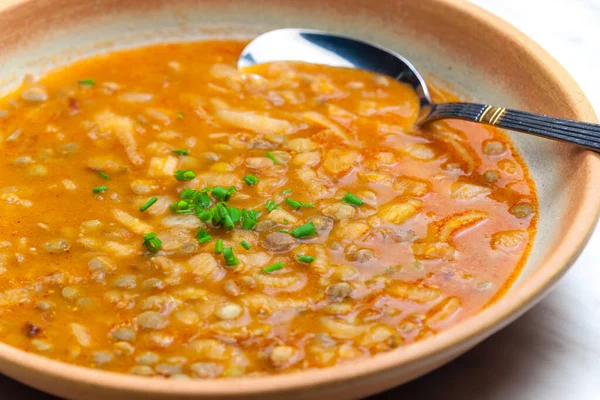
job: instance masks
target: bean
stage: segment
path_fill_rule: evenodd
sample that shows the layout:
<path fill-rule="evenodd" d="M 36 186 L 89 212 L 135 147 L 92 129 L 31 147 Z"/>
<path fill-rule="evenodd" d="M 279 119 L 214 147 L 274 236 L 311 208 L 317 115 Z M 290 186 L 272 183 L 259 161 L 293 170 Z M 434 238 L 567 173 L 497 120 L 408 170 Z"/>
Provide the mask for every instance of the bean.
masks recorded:
<path fill-rule="evenodd" d="M 102 365 L 110 362 L 113 360 L 113 356 L 109 353 L 104 351 L 97 351 L 93 353 L 94 362 L 98 365 Z"/>
<path fill-rule="evenodd" d="M 296 353 L 296 349 L 291 346 L 275 346 L 272 350 L 269 356 L 270 360 L 274 368 L 281 368 L 285 366 L 291 362 Z"/>
<path fill-rule="evenodd" d="M 190 365 L 190 370 L 194 373 L 196 377 L 201 378 L 214 378 L 220 375 L 223 370 L 223 366 L 212 362 L 198 362 Z"/>
<path fill-rule="evenodd" d="M 145 376 L 150 376 L 155 375 L 155 374 L 154 370 L 150 367 L 146 365 L 139 365 L 135 366 L 129 370 L 129 373 L 136 375 Z"/>
<path fill-rule="evenodd" d="M 365 249 L 361 249 L 356 252 L 355 256 L 355 260 L 360 263 L 366 263 L 372 260 L 376 259 L 375 255 L 372 250 Z"/>
<path fill-rule="evenodd" d="M 70 247 L 71 247 L 70 243 L 63 239 L 54 239 L 45 243 L 44 243 L 43 247 L 46 252 L 52 254 L 60 254 L 69 251 Z"/>
<path fill-rule="evenodd" d="M 272 232 L 267 235 L 263 241 L 262 246 L 268 250 L 276 252 L 286 252 L 292 249 L 295 245 L 296 241 L 291 235 L 281 232 Z"/>
<path fill-rule="evenodd" d="M 243 310 L 241 306 L 237 304 L 233 303 L 228 303 L 218 308 L 216 312 L 216 316 L 224 320 L 230 320 L 235 319 L 239 317 Z"/>
<path fill-rule="evenodd" d="M 182 370 L 181 366 L 164 363 L 155 366 L 154 368 L 156 372 L 162 375 L 169 376 L 176 374 L 181 374 Z"/>
<path fill-rule="evenodd" d="M 493 140 L 488 140 L 483 142 L 483 153 L 487 155 L 499 155 L 505 152 L 506 150 L 506 146 L 501 142 Z"/>
<path fill-rule="evenodd" d="M 155 278 L 150 278 L 146 280 L 145 280 L 142 285 L 144 289 L 164 289 L 165 285 L 164 282 L 159 279 Z"/>
<path fill-rule="evenodd" d="M 63 288 L 61 293 L 64 298 L 68 300 L 73 301 L 77 300 L 80 296 L 80 293 L 78 289 L 70 286 L 66 286 L 68 287 Z"/>
<path fill-rule="evenodd" d="M 123 289 L 132 289 L 136 287 L 136 277 L 133 275 L 121 275 L 114 280 L 113 286 Z"/>
<path fill-rule="evenodd" d="M 153 311 L 146 311 L 137 316 L 137 320 L 138 324 L 143 328 L 148 329 L 162 329 L 168 325 L 168 320 L 164 316 L 157 312 Z"/>
<path fill-rule="evenodd" d="M 330 286 L 326 289 L 326 294 L 330 301 L 335 302 L 340 302 L 351 295 L 353 291 L 353 289 L 351 285 L 345 282 L 340 282 L 342 283 L 337 283 Z"/>
<path fill-rule="evenodd" d="M 509 208 L 509 213 L 520 219 L 526 218 L 533 214 L 533 207 L 531 204 L 525 203 L 519 203 Z"/>
<path fill-rule="evenodd" d="M 118 355 L 132 355 L 135 351 L 135 349 L 130 343 L 126 342 L 118 342 L 114 344 L 115 350 L 115 354 Z"/>
<path fill-rule="evenodd" d="M 31 343 L 35 348 L 35 349 L 41 352 L 45 352 L 51 350 L 53 346 L 50 344 L 42 340 L 38 339 L 34 339 L 30 341 L 32 342 Z"/>
<path fill-rule="evenodd" d="M 482 176 L 484 182 L 487 183 L 493 183 L 497 181 L 499 177 L 499 173 L 497 171 L 491 170 L 487 170 Z"/>
<path fill-rule="evenodd" d="M 192 310 L 182 310 L 174 312 L 175 318 L 181 322 L 186 325 L 191 325 L 196 324 L 199 320 L 200 319 L 198 313 Z"/>
<path fill-rule="evenodd" d="M 134 340 L 136 336 L 135 332 L 131 329 L 126 327 L 121 327 L 112 331 L 110 335 L 113 339 L 120 341 L 124 341 L 129 342 Z"/>
<path fill-rule="evenodd" d="M 43 311 L 47 311 L 51 310 L 54 306 L 53 303 L 47 301 L 41 300 L 36 303 L 36 308 L 37 308 Z"/>
<path fill-rule="evenodd" d="M 45 102 L 48 98 L 48 94 L 46 90 L 40 87 L 29 87 L 22 91 L 21 96 L 22 99 L 28 102 L 35 103 Z"/>
<path fill-rule="evenodd" d="M 258 232 L 263 232 L 271 230 L 277 226 L 278 225 L 276 221 L 270 220 L 264 220 L 262 221 L 261 221 L 256 225 L 255 230 Z"/>
<path fill-rule="evenodd" d="M 228 280 L 230 281 L 226 281 L 223 285 L 223 290 L 228 294 L 232 296 L 239 296 L 240 294 L 240 289 L 238 285 L 234 281 Z"/>
<path fill-rule="evenodd" d="M 156 353 L 150 352 L 146 352 L 142 354 L 135 358 L 135 362 L 139 364 L 146 365 L 150 365 L 154 364 L 158 362 L 160 358 Z"/>

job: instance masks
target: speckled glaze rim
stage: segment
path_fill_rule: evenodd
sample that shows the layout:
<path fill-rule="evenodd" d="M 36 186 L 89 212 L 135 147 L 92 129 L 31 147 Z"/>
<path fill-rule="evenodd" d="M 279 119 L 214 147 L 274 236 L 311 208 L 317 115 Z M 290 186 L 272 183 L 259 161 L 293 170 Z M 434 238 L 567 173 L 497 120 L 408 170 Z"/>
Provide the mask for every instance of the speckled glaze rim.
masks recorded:
<path fill-rule="evenodd" d="M 600 156 L 587 151 L 582 158 L 582 167 L 586 171 L 585 182 L 581 182 L 583 196 L 580 207 L 573 215 L 571 226 L 542 267 L 508 295 L 473 317 L 428 339 L 370 358 L 321 370 L 312 370 L 285 375 L 198 381 L 172 381 L 145 378 L 95 370 L 59 362 L 0 343 L 0 360 L 19 369 L 32 371 L 48 380 L 68 381 L 101 391 L 153 397 L 231 397 L 319 390 L 326 387 L 357 384 L 376 375 L 389 373 L 394 369 L 414 366 L 416 372 L 404 374 L 413 377 L 420 375 L 418 362 L 438 357 L 440 362 L 447 361 L 503 327 L 525 312 L 546 294 L 577 258 L 594 228 L 600 209 Z M 525 49 L 537 63 L 535 67 L 543 71 L 550 81 L 563 90 L 567 102 L 572 106 L 577 118 L 586 121 L 597 121 L 595 113 L 579 87 L 561 65 L 533 41 L 508 23 L 474 5 L 454 0 L 434 0 L 439 8 L 453 9 L 505 37 L 508 45 Z M 0 13 L 16 5 L 25 3 L 29 0 L 19 0 L 8 2 L 0 2 Z"/>

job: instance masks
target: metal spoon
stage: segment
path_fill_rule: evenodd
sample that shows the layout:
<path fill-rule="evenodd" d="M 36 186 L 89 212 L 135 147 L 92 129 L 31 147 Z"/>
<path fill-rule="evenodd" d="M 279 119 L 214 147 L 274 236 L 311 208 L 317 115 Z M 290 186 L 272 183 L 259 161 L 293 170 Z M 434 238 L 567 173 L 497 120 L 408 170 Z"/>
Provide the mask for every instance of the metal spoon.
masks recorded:
<path fill-rule="evenodd" d="M 600 152 L 600 125 L 546 116 L 484 104 L 466 103 L 432 103 L 425 81 L 412 64 L 400 55 L 375 44 L 321 31 L 302 29 L 278 29 L 260 35 L 245 47 L 238 61 L 238 69 L 264 63 L 280 61 L 296 61 L 340 67 L 356 68 L 384 74 L 413 87 L 420 99 L 420 114 L 416 122 L 418 126 L 440 119 L 461 119 L 491 125 L 574 144 Z"/>

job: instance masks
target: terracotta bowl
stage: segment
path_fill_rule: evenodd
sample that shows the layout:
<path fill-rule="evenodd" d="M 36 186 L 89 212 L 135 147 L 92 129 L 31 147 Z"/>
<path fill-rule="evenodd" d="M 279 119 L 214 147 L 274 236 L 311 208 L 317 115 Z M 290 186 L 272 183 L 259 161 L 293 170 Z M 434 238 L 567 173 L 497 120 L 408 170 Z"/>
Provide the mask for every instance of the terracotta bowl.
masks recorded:
<path fill-rule="evenodd" d="M 419 68 L 475 100 L 585 121 L 597 121 L 592 108 L 579 87 L 562 67 L 535 43 L 511 26 L 477 7 L 458 0 L 270 0 L 127 0 L 20 0 L 12 1 L 0 0 L 0 91 L 10 90 L 26 72 L 40 73 L 78 58 L 119 47 L 129 47 L 151 42 L 237 36 L 246 38 L 276 27 L 301 27 L 323 29 L 374 41 L 406 56 Z M 369 359 L 330 368 L 272 377 L 198 381 L 172 381 L 115 374 L 65 364 L 0 344 L 0 372 L 39 389 L 64 397 L 82 399 L 160 399 L 189 398 L 220 399 L 238 397 L 249 399 L 347 399 L 363 397 L 395 386 L 431 371 L 466 351 L 515 319 L 541 299 L 567 270 L 583 248 L 595 223 L 600 205 L 600 156 L 573 147 L 515 133 L 513 138 L 531 169 L 540 197 L 539 232 L 525 270 L 507 295 L 477 315 L 450 329 L 426 340 Z"/>

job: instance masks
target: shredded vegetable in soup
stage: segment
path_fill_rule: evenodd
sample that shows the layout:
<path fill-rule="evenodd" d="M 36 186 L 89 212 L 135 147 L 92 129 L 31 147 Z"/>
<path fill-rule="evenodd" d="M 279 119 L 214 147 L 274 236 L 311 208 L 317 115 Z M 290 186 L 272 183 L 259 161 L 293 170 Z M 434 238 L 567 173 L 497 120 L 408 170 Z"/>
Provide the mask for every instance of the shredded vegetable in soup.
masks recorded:
<path fill-rule="evenodd" d="M 296 63 L 272 63 L 240 72 L 234 65 L 245 43 L 230 41 L 206 42 L 160 45 L 97 56 L 53 72 L 39 80 L 27 79 L 21 88 L 0 101 L 0 340 L 16 347 L 65 362 L 112 371 L 180 379 L 263 375 L 326 367 L 376 355 L 424 339 L 474 315 L 506 292 L 522 267 L 535 233 L 537 201 L 526 167 L 503 132 L 461 121 L 436 122 L 422 129 L 413 128 L 419 105 L 415 92 L 390 78 L 362 71 Z M 437 101 L 456 100 L 450 93 L 432 88 Z"/>

